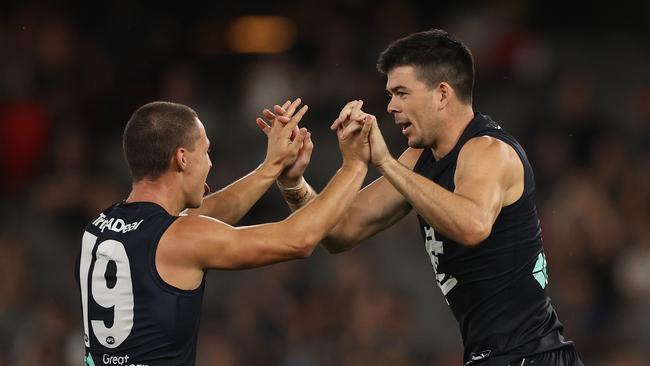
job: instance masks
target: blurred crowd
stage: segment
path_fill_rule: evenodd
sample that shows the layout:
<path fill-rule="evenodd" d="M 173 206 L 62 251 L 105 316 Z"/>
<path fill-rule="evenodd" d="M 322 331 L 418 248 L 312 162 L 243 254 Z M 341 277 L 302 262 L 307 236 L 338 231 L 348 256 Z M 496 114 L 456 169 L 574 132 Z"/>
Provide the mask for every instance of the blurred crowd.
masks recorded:
<path fill-rule="evenodd" d="M 130 114 L 142 104 L 156 99 L 185 103 L 197 111 L 211 139 L 213 168 L 208 181 L 213 189 L 223 187 L 256 167 L 264 159 L 266 139 L 253 122 L 263 108 L 300 96 L 311 107 L 302 124 L 310 130 L 316 146 L 306 177 L 320 191 L 340 164 L 336 137 L 327 129 L 341 107 L 350 99 L 364 99 L 366 111 L 377 115 L 394 156 L 405 148 L 405 141 L 386 110 L 385 78 L 373 68 L 379 52 L 391 41 L 412 32 L 435 27 L 447 29 L 463 39 L 474 53 L 476 65 L 475 109 L 491 116 L 523 143 L 536 173 L 538 204 L 549 268 L 549 291 L 569 339 L 573 340 L 586 365 L 630 366 L 650 364 L 650 150 L 650 38 L 648 5 L 591 6 L 587 12 L 575 5 L 561 8 L 529 2 L 489 1 L 473 7 L 413 1 L 336 1 L 325 5 L 312 0 L 292 3 L 254 1 L 234 8 L 216 3 L 202 7 L 179 3 L 169 8 L 124 2 L 61 6 L 28 1 L 3 4 L 0 14 L 0 304 L 0 366 L 45 365 L 81 365 L 83 356 L 81 308 L 73 270 L 84 227 L 99 211 L 128 195 L 131 181 L 121 153 L 121 133 Z M 199 340 L 197 366 L 278 365 L 282 366 L 359 365 L 462 365 L 462 341 L 454 319 L 439 291 L 413 215 L 349 252 L 332 256 L 320 248 L 308 259 L 243 272 L 212 271 L 208 275 Z M 278 53 L 237 53 L 225 40 L 231 21 L 247 15 L 283 17 L 291 46 Z M 242 221 L 242 225 L 280 220 L 290 213 L 274 186 Z M 368 180 L 378 177 L 372 168 Z"/>

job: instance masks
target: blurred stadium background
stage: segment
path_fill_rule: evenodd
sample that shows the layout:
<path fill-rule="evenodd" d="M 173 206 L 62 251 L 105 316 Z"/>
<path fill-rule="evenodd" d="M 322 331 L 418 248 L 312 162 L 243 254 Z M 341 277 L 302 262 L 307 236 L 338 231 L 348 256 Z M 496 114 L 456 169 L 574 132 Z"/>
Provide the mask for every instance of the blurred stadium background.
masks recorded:
<path fill-rule="evenodd" d="M 11 0 L 0 5 L 0 318 L 0 365 L 80 365 L 82 360 L 81 315 L 73 271 L 83 226 L 100 210 L 127 195 L 131 184 L 121 151 L 121 132 L 132 111 L 145 102 L 161 99 L 188 104 L 197 110 L 213 143 L 211 187 L 220 188 L 255 168 L 264 158 L 266 139 L 253 122 L 263 108 L 299 96 L 311 107 L 303 125 L 311 129 L 316 146 L 306 177 L 320 191 L 341 162 L 335 136 L 327 128 L 343 104 L 351 99 L 364 98 L 366 110 L 377 115 L 395 156 L 406 144 L 386 111 L 385 79 L 373 68 L 378 54 L 388 42 L 414 31 L 437 27 L 453 31 L 469 45 L 476 59 L 475 108 L 497 120 L 523 143 L 535 168 L 540 212 L 549 267 L 551 296 L 565 326 L 565 335 L 574 341 L 586 365 L 650 365 L 650 55 L 650 3 L 626 1 L 581 4 L 504 0 L 465 3 L 385 0 L 374 2 L 362 0 L 320 2 L 311 0 L 295 2 L 261 1 L 200 5 L 178 2 L 169 7 L 125 2 L 61 4 Z M 332 365 L 461 365 L 461 341 L 457 326 L 439 292 L 413 216 L 350 252 L 331 257 L 320 247 L 310 259 L 242 272 L 213 271 L 208 275 L 197 365 L 270 365 L 293 366 Z M 241 223 L 250 224 L 282 219 L 290 212 L 273 186 Z"/>

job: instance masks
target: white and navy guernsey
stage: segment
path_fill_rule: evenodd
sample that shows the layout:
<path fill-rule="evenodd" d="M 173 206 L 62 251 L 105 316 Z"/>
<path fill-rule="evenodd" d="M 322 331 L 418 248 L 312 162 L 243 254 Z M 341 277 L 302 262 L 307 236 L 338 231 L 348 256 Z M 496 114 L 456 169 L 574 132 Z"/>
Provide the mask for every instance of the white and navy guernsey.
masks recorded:
<path fill-rule="evenodd" d="M 85 349 L 84 365 L 141 365 L 145 366 L 172 365 L 184 366 L 195 365 L 196 345 L 204 287 L 204 280 L 196 290 L 186 291 L 171 286 L 160 278 L 155 265 L 155 254 L 161 236 L 177 217 L 168 214 L 162 207 L 150 202 L 122 203 L 113 204 L 85 228 L 80 256 L 77 262 L 76 273 L 81 295 Z"/>
<path fill-rule="evenodd" d="M 533 172 L 524 151 L 518 142 L 489 117 L 476 112 L 456 145 L 449 153 L 437 162 L 433 156 L 431 149 L 424 149 L 413 170 L 452 192 L 455 188 L 454 177 L 459 151 L 469 139 L 479 136 L 492 136 L 510 145 L 519 155 L 524 167 L 524 190 L 522 196 L 514 203 L 502 208 L 487 239 L 473 247 L 464 246 L 446 237 L 428 224 L 422 216 L 418 216 L 426 248 L 434 268 L 436 280 L 459 324 L 464 344 L 464 365 L 504 365 L 521 357 L 564 347 L 573 347 L 572 342 L 565 341 L 561 334 L 563 327 L 550 303 L 546 290 L 547 281 L 545 260 L 540 226 L 535 203 L 535 189 Z"/>

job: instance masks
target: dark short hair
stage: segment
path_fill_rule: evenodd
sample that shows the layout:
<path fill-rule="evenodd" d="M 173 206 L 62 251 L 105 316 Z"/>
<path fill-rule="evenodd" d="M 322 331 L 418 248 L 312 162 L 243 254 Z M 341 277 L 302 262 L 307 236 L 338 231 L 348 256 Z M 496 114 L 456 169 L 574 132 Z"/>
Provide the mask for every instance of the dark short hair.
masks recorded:
<path fill-rule="evenodd" d="M 454 89 L 459 99 L 466 103 L 471 103 L 474 78 L 474 72 L 473 57 L 470 50 L 459 40 L 451 34 L 441 29 L 430 30 L 411 34 L 392 43 L 380 54 L 377 63 L 377 68 L 380 73 L 387 74 L 393 69 L 400 66 L 415 66 L 417 77 L 431 87 L 442 81 L 449 83 Z"/>
<path fill-rule="evenodd" d="M 135 111 L 127 123 L 123 136 L 123 144 L 124 154 L 135 182 L 144 178 L 157 179 L 169 168 L 170 159 L 178 147 L 184 147 L 192 152 L 199 137 L 200 132 L 196 122 L 197 116 L 196 112 L 187 106 L 175 103 L 157 101 L 143 105 Z"/>

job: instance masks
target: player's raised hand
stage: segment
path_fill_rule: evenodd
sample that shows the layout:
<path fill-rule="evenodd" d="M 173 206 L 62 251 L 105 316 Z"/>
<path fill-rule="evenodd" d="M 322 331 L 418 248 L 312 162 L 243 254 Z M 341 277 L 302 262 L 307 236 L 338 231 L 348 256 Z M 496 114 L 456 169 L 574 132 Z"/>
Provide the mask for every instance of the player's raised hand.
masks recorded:
<path fill-rule="evenodd" d="M 339 124 L 336 131 L 339 142 L 339 146 L 343 157 L 344 164 L 349 163 L 359 163 L 368 164 L 370 160 L 370 153 L 369 134 L 372 127 L 371 120 L 367 119 L 362 120 L 353 120 L 344 125 L 343 123 Z"/>
<path fill-rule="evenodd" d="M 263 132 L 268 135 L 272 126 L 276 121 L 286 125 L 301 103 L 301 97 L 293 101 L 288 100 L 281 106 L 276 104 L 273 108 L 274 112 L 268 109 L 264 109 L 262 112 L 263 118 L 258 117 L 255 122 Z M 298 128 L 294 128 L 292 132 L 292 139 L 298 134 Z M 286 118 L 277 118 L 279 117 L 288 117 Z"/>
<path fill-rule="evenodd" d="M 351 120 L 353 116 L 357 117 L 360 112 L 363 105 L 363 100 L 354 100 L 347 103 L 342 109 L 339 115 L 335 120 L 330 127 L 331 130 L 337 130 L 342 125 L 346 125 Z"/>
<path fill-rule="evenodd" d="M 359 117 L 364 120 L 365 123 L 369 123 L 372 127 L 369 134 L 369 139 L 371 156 L 370 157 L 371 161 L 374 166 L 379 167 L 390 157 L 390 153 L 384 138 L 378 126 L 377 120 L 375 116 L 370 114 L 365 113 Z"/>
<path fill-rule="evenodd" d="M 286 166 L 277 179 L 280 184 L 286 187 L 292 187 L 299 184 L 306 168 L 309 164 L 314 146 L 313 142 L 311 138 L 311 133 L 306 128 L 302 128 L 298 131 L 303 137 L 303 142 L 295 160 L 292 164 Z"/>
<path fill-rule="evenodd" d="M 284 186 L 291 187 L 296 186 L 301 180 L 305 170 L 309 163 L 314 146 L 310 132 L 305 128 L 299 128 L 295 127 L 292 131 L 290 139 L 293 140 L 297 135 L 302 135 L 303 142 L 293 163 L 284 168 L 277 179 L 280 184 Z M 263 118 L 258 118 L 256 121 L 261 130 L 267 134 L 271 131 L 271 126 L 276 122 L 286 125 L 291 117 L 292 117 L 301 103 L 301 99 L 297 98 L 294 102 L 288 101 L 281 106 L 276 104 L 273 108 L 273 112 L 267 108 L 262 111 L 264 118 L 268 120 L 270 124 L 266 122 Z M 280 117 L 289 117 L 289 119 L 285 118 Z"/>
<path fill-rule="evenodd" d="M 293 108 L 291 112 L 291 116 L 279 116 L 275 115 L 270 121 L 270 126 L 267 122 L 260 118 L 256 120 L 257 124 L 268 137 L 268 141 L 267 154 L 265 162 L 274 166 L 278 166 L 282 169 L 277 173 L 280 174 L 286 168 L 295 162 L 303 146 L 304 139 L 310 135 L 306 129 L 299 129 L 297 125 L 308 110 L 308 106 L 304 106 L 294 114 L 295 109 L 300 103 L 299 99 L 290 104 L 286 109 Z M 284 106 L 275 106 L 284 109 Z"/>

